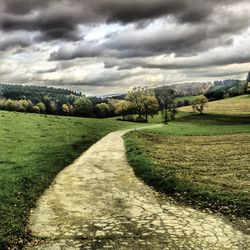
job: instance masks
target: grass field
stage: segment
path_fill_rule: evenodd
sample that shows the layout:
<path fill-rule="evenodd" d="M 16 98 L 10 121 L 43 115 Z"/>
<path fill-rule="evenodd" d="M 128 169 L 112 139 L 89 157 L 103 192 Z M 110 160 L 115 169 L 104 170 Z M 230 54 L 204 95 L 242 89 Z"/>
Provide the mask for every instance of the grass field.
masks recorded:
<path fill-rule="evenodd" d="M 235 97 L 231 98 L 227 98 L 222 100 L 217 101 L 209 102 L 208 106 L 205 110 L 205 113 L 210 113 L 229 114 L 238 114 L 236 115 L 243 114 L 250 114 L 250 95 L 243 95 Z M 178 110 L 182 111 L 187 112 L 192 112 L 192 108 L 193 107 L 189 106 L 187 107 L 183 107 Z"/>
<path fill-rule="evenodd" d="M 250 175 L 250 116 L 246 107 L 250 99 L 248 95 L 235 98 L 226 99 L 227 106 L 223 108 L 226 112 L 222 114 L 212 113 L 202 115 L 186 113 L 180 115 L 178 119 L 168 125 L 154 128 L 150 128 L 125 135 L 125 139 L 128 159 L 136 174 L 148 184 L 161 191 L 172 194 L 177 198 L 201 207 L 205 207 L 228 214 L 249 217 L 250 211 L 250 187 L 249 183 Z M 231 107 L 237 105 L 240 113 L 235 115 Z M 218 106 L 224 105 L 225 100 L 216 102 Z M 156 122 L 156 116 L 151 122 Z"/>
<path fill-rule="evenodd" d="M 220 212 L 249 217 L 250 191 L 249 180 L 250 176 L 249 163 L 250 159 L 249 155 L 250 147 L 250 134 L 225 135 L 207 136 L 188 136 L 160 135 L 141 132 L 133 132 L 126 136 L 126 142 L 129 161 L 134 168 L 136 174 L 142 178 L 146 183 L 165 193 L 172 193 L 176 195 L 180 198 L 201 207 L 207 207 Z"/>
<path fill-rule="evenodd" d="M 152 133 L 175 135 L 207 135 L 228 134 L 241 133 L 246 132 L 250 133 L 250 115 L 241 115 L 219 114 L 206 114 L 202 115 L 196 114 L 191 114 L 183 112 L 178 115 L 179 117 L 174 122 L 170 122 L 168 125 L 154 128 L 149 128 L 145 130 Z M 149 120 L 152 124 L 159 123 L 161 119 L 160 115 L 159 115 Z"/>
<path fill-rule="evenodd" d="M 175 122 L 156 128 L 149 128 L 141 132 L 134 132 L 125 136 L 128 158 L 136 173 L 148 183 L 165 192 L 175 192 L 179 198 L 186 199 L 202 206 L 208 206 L 222 211 L 245 216 L 249 197 L 249 183 L 249 147 L 250 121 L 249 96 L 242 96 L 211 103 L 210 106 L 216 104 L 215 112 L 223 101 L 223 115 L 212 112 L 201 115 L 180 112 Z M 0 249 L 5 249 L 9 246 L 22 246 L 27 237 L 26 226 L 28 215 L 40 195 L 52 181 L 56 174 L 71 162 L 92 144 L 108 133 L 115 130 L 139 127 L 145 125 L 108 119 L 103 120 L 71 117 L 37 115 L 1 111 L 0 116 L 0 145 L 1 149 L 0 160 Z M 152 125 L 161 121 L 160 114 L 149 120 Z M 232 108 L 237 106 L 239 111 L 237 116 Z"/>
<path fill-rule="evenodd" d="M 23 240 L 27 235 L 25 229 L 27 218 L 30 208 L 34 206 L 38 197 L 51 182 L 57 173 L 72 161 L 91 145 L 108 133 L 115 130 L 135 127 L 141 125 L 133 123 L 127 123 L 110 119 L 106 119 L 102 120 L 70 117 L 37 115 L 9 112 L 0 112 L 0 146 L 1 150 L 0 159 L 0 201 L 0 249 L 4 249 L 11 245 L 18 245 L 22 246 Z"/>
<path fill-rule="evenodd" d="M 190 103 L 194 100 L 196 96 L 186 96 L 182 97 L 179 97 L 175 98 L 174 102 L 175 100 L 175 104 L 176 103 L 179 101 L 183 102 L 184 100 L 188 100 Z"/>

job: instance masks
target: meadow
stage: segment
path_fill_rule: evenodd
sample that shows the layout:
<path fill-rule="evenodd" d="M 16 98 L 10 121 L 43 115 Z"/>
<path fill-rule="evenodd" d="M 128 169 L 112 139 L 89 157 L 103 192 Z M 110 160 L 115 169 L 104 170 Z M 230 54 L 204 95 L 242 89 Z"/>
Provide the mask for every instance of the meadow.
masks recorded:
<path fill-rule="evenodd" d="M 206 113 L 228 114 L 233 114 L 237 115 L 242 114 L 250 114 L 250 95 L 242 95 L 235 97 L 231 98 L 227 98 L 222 100 L 210 102 L 206 110 Z M 180 111 L 188 112 L 192 112 L 192 108 L 193 107 L 189 106 L 188 107 L 184 107 L 180 108 Z"/>
<path fill-rule="evenodd" d="M 0 114 L 0 146 L 1 150 L 0 157 L 0 218 L 0 249 L 4 249 L 10 246 L 22 246 L 24 240 L 28 235 L 26 225 L 30 209 L 35 206 L 35 203 L 40 195 L 51 182 L 57 173 L 69 164 L 90 146 L 111 131 L 136 127 L 141 125 L 134 123 L 128 123 L 111 119 L 94 119 L 70 117 L 41 115 L 9 112 L 2 111 Z"/>
<path fill-rule="evenodd" d="M 250 97 L 246 95 L 210 103 L 207 111 L 202 115 L 190 113 L 190 107 L 181 108 L 176 120 L 165 126 L 144 129 L 143 131 L 133 131 L 125 136 L 125 141 L 128 159 L 136 174 L 148 184 L 163 192 L 175 194 L 177 198 L 202 207 L 208 207 L 220 212 L 242 216 L 249 216 L 249 184 L 250 118 Z M 118 130 L 141 127 L 142 124 L 118 121 L 114 118 L 98 119 L 45 115 L 0 111 L 0 145 L 1 149 L 0 158 L 0 249 L 5 249 L 10 246 L 22 247 L 26 240 L 29 240 L 29 233 L 26 227 L 30 209 L 35 206 L 37 200 L 44 190 L 50 185 L 57 173 L 69 164 L 94 143 L 110 132 Z M 162 118 L 158 115 L 150 119 L 150 125 L 160 123 Z M 233 108 L 237 106 L 237 115 Z M 216 113 L 221 109 L 224 113 Z"/>
<path fill-rule="evenodd" d="M 190 103 L 194 100 L 196 96 L 185 96 L 183 97 L 178 97 L 173 100 L 175 101 L 173 102 L 178 103 L 179 101 L 182 102 L 186 100 L 190 102 Z"/>
<path fill-rule="evenodd" d="M 168 125 L 154 128 L 149 128 L 142 131 L 131 132 L 124 137 L 127 150 L 127 157 L 130 164 L 133 168 L 136 175 L 144 180 L 147 184 L 152 186 L 158 190 L 173 195 L 177 199 L 188 203 L 198 207 L 209 209 L 226 214 L 249 218 L 250 190 L 249 186 L 250 172 L 250 105 L 250 99 L 248 95 L 237 97 L 209 103 L 209 107 L 204 115 L 200 115 L 183 111 L 191 111 L 190 107 L 182 108 L 178 119 Z M 161 118 L 156 117 L 150 121 L 154 123 Z M 235 104 L 239 113 L 235 114 Z M 217 110 L 223 110 L 223 113 L 218 114 Z"/>

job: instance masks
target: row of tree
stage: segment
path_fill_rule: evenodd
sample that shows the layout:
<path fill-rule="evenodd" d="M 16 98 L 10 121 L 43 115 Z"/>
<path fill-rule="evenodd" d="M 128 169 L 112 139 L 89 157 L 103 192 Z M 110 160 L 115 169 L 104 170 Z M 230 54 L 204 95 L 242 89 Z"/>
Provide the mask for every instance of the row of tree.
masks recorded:
<path fill-rule="evenodd" d="M 74 103 L 75 99 L 82 96 L 81 93 L 79 93 L 66 89 L 49 87 L 45 86 L 38 86 L 20 85 L 0 84 L 0 97 L 1 99 L 6 98 L 4 99 L 21 100 L 29 100 L 33 103 L 45 102 L 44 98 L 50 99 L 60 104 L 65 103 L 70 103 L 71 105 Z"/>
<path fill-rule="evenodd" d="M 164 124 L 167 124 L 169 120 L 174 120 L 177 112 L 178 103 L 175 102 L 176 95 L 176 91 L 167 88 L 162 90 L 156 95 L 155 91 L 146 87 L 137 87 L 134 88 L 126 94 L 125 99 L 117 99 L 111 98 L 107 99 L 93 98 L 88 98 L 84 96 L 76 97 L 74 103 L 61 103 L 54 101 L 49 97 L 43 98 L 43 103 L 42 101 L 35 103 L 30 100 L 23 100 L 1 99 L 0 102 L 0 109 L 2 110 L 48 114 L 73 115 L 75 116 L 103 118 L 117 116 L 121 116 L 123 120 L 141 122 L 148 122 L 148 118 L 153 116 L 159 112 L 161 112 Z M 202 113 L 207 104 L 208 100 L 203 96 L 199 96 L 192 102 L 194 111 Z"/>
<path fill-rule="evenodd" d="M 72 105 L 68 104 L 63 104 L 59 107 L 54 101 L 46 102 L 47 103 L 41 102 L 39 102 L 35 104 L 30 100 L 19 100 L 5 99 L 1 99 L 0 102 L 0 110 L 14 111 L 19 112 L 37 113 L 46 114 L 58 114 L 58 111 L 60 114 L 67 115 L 73 115 L 74 111 L 74 107 Z"/>
<path fill-rule="evenodd" d="M 94 117 L 103 118 L 117 116 L 121 116 L 123 120 L 142 122 L 147 122 L 149 117 L 152 116 L 161 111 L 165 122 L 174 119 L 176 112 L 176 108 L 177 106 L 174 101 L 175 96 L 175 92 L 169 89 L 166 89 L 156 96 L 155 91 L 146 87 L 144 88 L 138 87 L 133 89 L 126 94 L 125 99 L 111 99 L 113 98 L 106 99 L 94 98 L 92 97 L 88 98 L 84 96 L 75 96 L 70 102 L 62 103 L 61 101 L 55 100 L 48 96 L 42 97 L 40 102 L 35 102 L 29 99 L 24 99 L 16 100 L 4 98 L 0 100 L 0 109 L 2 110 L 48 114 L 71 115 L 86 117 Z"/>
<path fill-rule="evenodd" d="M 205 93 L 205 96 L 210 100 L 217 100 L 240 95 L 244 94 L 247 90 L 247 85 L 246 81 L 237 80 L 233 80 L 227 79 L 229 80 L 219 81 L 215 81 L 213 86 Z"/>
<path fill-rule="evenodd" d="M 105 102 L 98 104 L 94 107 L 94 114 L 98 117 L 105 117 L 117 115 L 122 117 L 123 120 L 142 122 L 148 122 L 148 118 L 153 116 L 161 111 L 164 123 L 174 119 L 177 112 L 177 106 L 174 101 L 175 97 L 175 93 L 173 90 L 167 89 L 156 95 L 154 90 L 146 87 L 136 87 L 127 93 L 124 100 L 113 99 L 109 99 Z"/>

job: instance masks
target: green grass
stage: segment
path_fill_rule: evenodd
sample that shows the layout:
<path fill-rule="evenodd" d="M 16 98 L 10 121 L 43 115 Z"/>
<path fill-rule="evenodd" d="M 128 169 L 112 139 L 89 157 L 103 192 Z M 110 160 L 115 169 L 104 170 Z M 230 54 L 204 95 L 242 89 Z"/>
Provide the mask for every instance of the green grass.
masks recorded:
<path fill-rule="evenodd" d="M 30 208 L 34 207 L 36 201 L 39 196 L 52 181 L 56 174 L 71 162 L 92 144 L 108 133 L 115 130 L 131 128 L 141 126 L 141 124 L 129 123 L 118 121 L 114 119 L 102 119 L 104 120 L 69 117 L 37 115 L 1 111 L 0 114 L 0 146 L 1 150 L 0 159 L 0 240 L 0 249 L 5 249 L 9 246 L 22 246 L 25 238 L 27 238 L 26 223 Z"/>
<path fill-rule="evenodd" d="M 250 132 L 250 115 L 239 115 L 217 114 L 206 114 L 202 115 L 185 113 L 181 113 L 175 122 L 171 122 L 167 125 L 164 125 L 160 127 L 154 128 L 149 128 L 145 130 L 148 132 L 161 134 L 178 135 L 211 135 L 243 133 Z M 160 121 L 160 117 L 158 116 L 149 121 L 152 123 L 156 123 Z"/>
<path fill-rule="evenodd" d="M 191 103 L 196 97 L 197 96 L 185 96 L 183 97 L 179 97 L 175 98 L 174 102 L 175 101 L 176 104 L 178 101 L 184 102 L 182 101 L 187 100 Z"/>

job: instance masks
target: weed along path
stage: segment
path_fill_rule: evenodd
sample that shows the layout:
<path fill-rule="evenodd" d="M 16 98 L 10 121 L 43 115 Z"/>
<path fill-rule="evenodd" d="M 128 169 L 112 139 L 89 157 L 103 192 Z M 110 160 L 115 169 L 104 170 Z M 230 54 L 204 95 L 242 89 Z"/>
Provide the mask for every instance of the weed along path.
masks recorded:
<path fill-rule="evenodd" d="M 191 208 L 178 205 L 169 199 L 154 191 L 135 177 L 132 170 L 126 161 L 125 152 L 122 136 L 126 131 L 117 131 L 109 134 L 86 151 L 71 165 L 58 174 L 50 188 L 41 197 L 36 208 L 32 213 L 30 219 L 30 229 L 34 237 L 41 239 L 37 245 L 27 246 L 26 249 L 42 249 L 46 250 L 73 249 L 153 249 L 214 249 L 249 249 L 249 237 L 236 229 L 224 219 L 218 216 L 195 210 Z"/>

